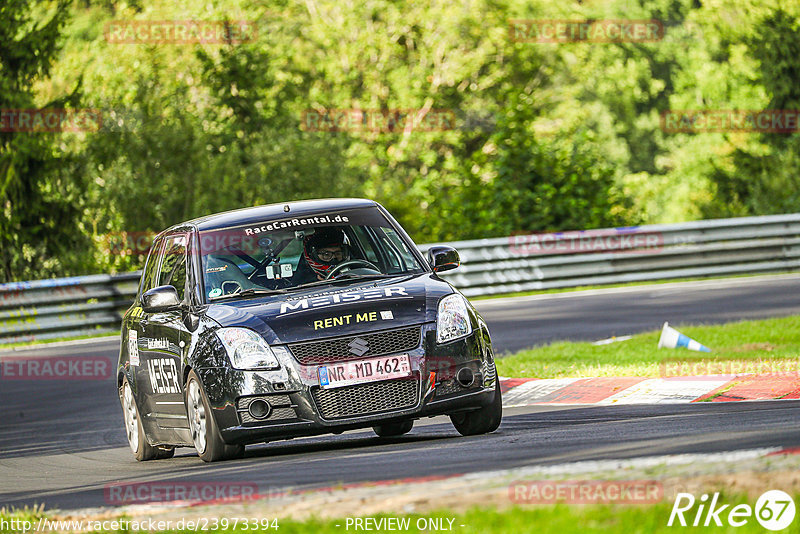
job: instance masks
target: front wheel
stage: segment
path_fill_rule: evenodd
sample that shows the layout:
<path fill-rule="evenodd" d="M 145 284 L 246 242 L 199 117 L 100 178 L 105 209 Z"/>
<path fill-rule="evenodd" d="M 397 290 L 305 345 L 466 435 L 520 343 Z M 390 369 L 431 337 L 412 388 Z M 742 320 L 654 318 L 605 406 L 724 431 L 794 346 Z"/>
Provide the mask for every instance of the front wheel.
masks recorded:
<path fill-rule="evenodd" d="M 237 457 L 243 454 L 245 448 L 241 445 L 229 445 L 224 442 L 215 421 L 205 394 L 201 386 L 199 378 L 194 371 L 190 371 L 185 392 L 185 399 L 189 424 L 194 445 L 199 457 L 206 462 L 210 462 Z"/>
<path fill-rule="evenodd" d="M 496 376 L 495 396 L 492 403 L 480 409 L 472 411 L 453 414 L 450 416 L 451 421 L 458 432 L 464 436 L 484 434 L 494 431 L 499 427 L 502 417 L 502 401 L 499 378 Z"/>
<path fill-rule="evenodd" d="M 413 429 L 414 420 L 404 421 L 405 422 L 373 426 L 374 432 L 380 437 L 396 437 L 408 433 Z"/>

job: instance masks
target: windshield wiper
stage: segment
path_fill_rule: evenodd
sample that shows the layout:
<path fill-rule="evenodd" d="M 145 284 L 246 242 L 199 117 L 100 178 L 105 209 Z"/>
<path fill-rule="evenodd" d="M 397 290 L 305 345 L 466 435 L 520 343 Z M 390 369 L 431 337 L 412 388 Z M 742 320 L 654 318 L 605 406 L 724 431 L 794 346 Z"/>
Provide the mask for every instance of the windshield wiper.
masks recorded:
<path fill-rule="evenodd" d="M 383 278 L 401 276 L 396 274 L 364 274 L 346 273 L 338 277 L 330 279 L 316 281 L 307 283 L 292 287 L 292 290 L 322 285 L 354 280 L 367 279 Z"/>
<path fill-rule="evenodd" d="M 213 298 L 213 301 L 221 300 L 225 299 L 245 296 L 262 295 L 269 295 L 282 294 L 286 293 L 286 289 L 278 289 L 256 288 L 248 288 L 248 289 L 235 293 Z"/>

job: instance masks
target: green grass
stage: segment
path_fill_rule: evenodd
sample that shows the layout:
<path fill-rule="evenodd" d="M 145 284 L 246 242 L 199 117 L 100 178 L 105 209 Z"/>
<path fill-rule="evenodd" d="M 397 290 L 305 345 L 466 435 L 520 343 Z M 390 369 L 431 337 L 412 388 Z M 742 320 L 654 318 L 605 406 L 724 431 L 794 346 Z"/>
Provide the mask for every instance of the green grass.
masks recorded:
<path fill-rule="evenodd" d="M 453 519 L 452 532 L 460 534 L 486 533 L 497 534 L 515 534 L 533 532 L 540 534 L 591 533 L 673 533 L 677 531 L 727 533 L 766 532 L 751 516 L 743 527 L 693 527 L 667 526 L 672 506 L 671 502 L 664 502 L 654 505 L 595 505 L 579 506 L 575 505 L 521 506 L 500 510 L 485 508 L 473 508 L 461 514 L 443 510 L 423 515 L 411 514 L 382 514 L 373 516 L 377 519 L 390 517 L 410 519 L 410 528 L 406 532 L 421 532 L 415 527 L 420 518 L 435 518 L 444 519 L 444 525 L 448 524 L 447 519 Z M 348 527 L 345 519 L 295 521 L 278 519 L 278 529 L 257 530 L 261 532 L 274 532 L 278 534 L 330 533 L 357 532 L 352 524 Z M 0 511 L 0 523 L 13 517 L 31 519 L 34 525 L 40 514 L 29 512 L 21 516 Z M 723 501 L 730 504 L 742 503 L 755 504 L 753 499 L 731 498 Z M 239 528 L 224 530 L 228 532 L 251 532 L 255 530 Z M 171 532 L 194 532 L 194 530 L 172 530 Z M 723 512 L 720 516 L 724 523 L 726 516 Z M 433 533 L 437 530 L 421 530 Z"/>
<path fill-rule="evenodd" d="M 516 534 L 525 533 L 548 534 L 581 533 L 672 533 L 688 529 L 678 526 L 667 527 L 672 503 L 661 503 L 656 505 L 604 506 L 593 505 L 589 506 L 564 505 L 515 507 L 500 511 L 492 509 L 476 508 L 461 514 L 444 511 L 423 515 L 401 515 L 411 519 L 411 525 L 415 525 L 418 518 L 448 518 L 455 519 L 452 532 L 460 534 L 486 533 L 497 534 Z M 346 533 L 344 520 L 335 521 L 281 522 L 280 533 Z M 738 533 L 747 532 L 765 532 L 752 517 L 746 525 L 740 528 L 688 527 L 689 531 Z M 413 526 L 406 532 L 421 532 Z M 734 502 L 749 502 L 738 499 Z M 383 515 L 379 517 L 399 517 Z M 351 525 L 349 532 L 355 531 Z"/>
<path fill-rule="evenodd" d="M 46 344 L 70 341 L 108 337 L 119 336 L 119 332 L 107 332 L 106 331 L 96 334 L 87 334 L 71 336 L 66 336 L 47 339 L 4 344 L 0 344 L 0 351 L 14 348 L 34 346 Z"/>
<path fill-rule="evenodd" d="M 714 361 L 707 366 L 698 369 L 736 368 L 744 370 L 748 362 L 751 370 L 757 362 L 764 373 L 768 369 L 798 369 L 799 363 L 791 367 L 789 359 L 800 363 L 800 316 L 731 323 L 714 326 L 692 326 L 670 325 L 713 350 L 710 354 L 681 349 L 657 349 L 660 330 L 636 335 L 630 340 L 597 346 L 587 342 L 560 342 L 516 353 L 496 360 L 500 376 L 549 378 L 607 376 L 661 376 L 661 364 L 668 360 L 685 362 L 694 361 Z"/>

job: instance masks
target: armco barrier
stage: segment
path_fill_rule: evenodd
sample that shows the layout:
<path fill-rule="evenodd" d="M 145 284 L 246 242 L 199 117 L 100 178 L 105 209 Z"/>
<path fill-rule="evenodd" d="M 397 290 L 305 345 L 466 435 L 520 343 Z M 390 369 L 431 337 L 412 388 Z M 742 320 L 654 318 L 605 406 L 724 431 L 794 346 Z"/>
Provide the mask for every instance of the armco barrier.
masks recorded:
<path fill-rule="evenodd" d="M 800 214 L 710 220 L 676 224 L 525 235 L 445 243 L 459 249 L 462 267 L 441 274 L 468 296 L 476 296 L 534 290 L 690 277 L 716 276 L 796 270 L 800 268 Z M 128 307 L 137 289 L 139 272 L 114 275 L 100 275 L 4 284 L 0 285 L 0 344 L 117 331 L 123 310 Z M 420 245 L 423 254 L 433 245 Z"/>

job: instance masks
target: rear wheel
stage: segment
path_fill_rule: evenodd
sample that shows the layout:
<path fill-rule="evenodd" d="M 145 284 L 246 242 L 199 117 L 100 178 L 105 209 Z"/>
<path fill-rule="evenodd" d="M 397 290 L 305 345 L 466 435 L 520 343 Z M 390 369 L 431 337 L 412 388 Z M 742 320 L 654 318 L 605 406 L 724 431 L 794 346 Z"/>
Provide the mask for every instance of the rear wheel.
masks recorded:
<path fill-rule="evenodd" d="M 123 383 L 121 397 L 128 442 L 136 460 L 141 461 L 170 458 L 174 455 L 174 448 L 160 447 L 151 446 L 147 441 L 140 419 L 137 406 L 130 386 L 126 377 Z"/>
<path fill-rule="evenodd" d="M 464 436 L 484 434 L 494 431 L 499 427 L 502 417 L 502 400 L 499 380 L 496 374 L 495 398 L 491 404 L 478 410 L 453 414 L 450 416 L 451 421 L 458 432 Z"/>
<path fill-rule="evenodd" d="M 410 420 L 399 423 L 386 424 L 386 425 L 373 426 L 374 432 L 380 437 L 393 437 L 402 435 L 410 432 L 413 427 L 414 421 Z"/>
<path fill-rule="evenodd" d="M 229 445 L 223 440 L 215 421 L 205 394 L 201 386 L 199 378 L 194 371 L 190 371 L 185 393 L 185 398 L 188 419 L 194 445 L 199 457 L 206 462 L 212 462 L 241 456 L 245 450 L 243 445 Z"/>

